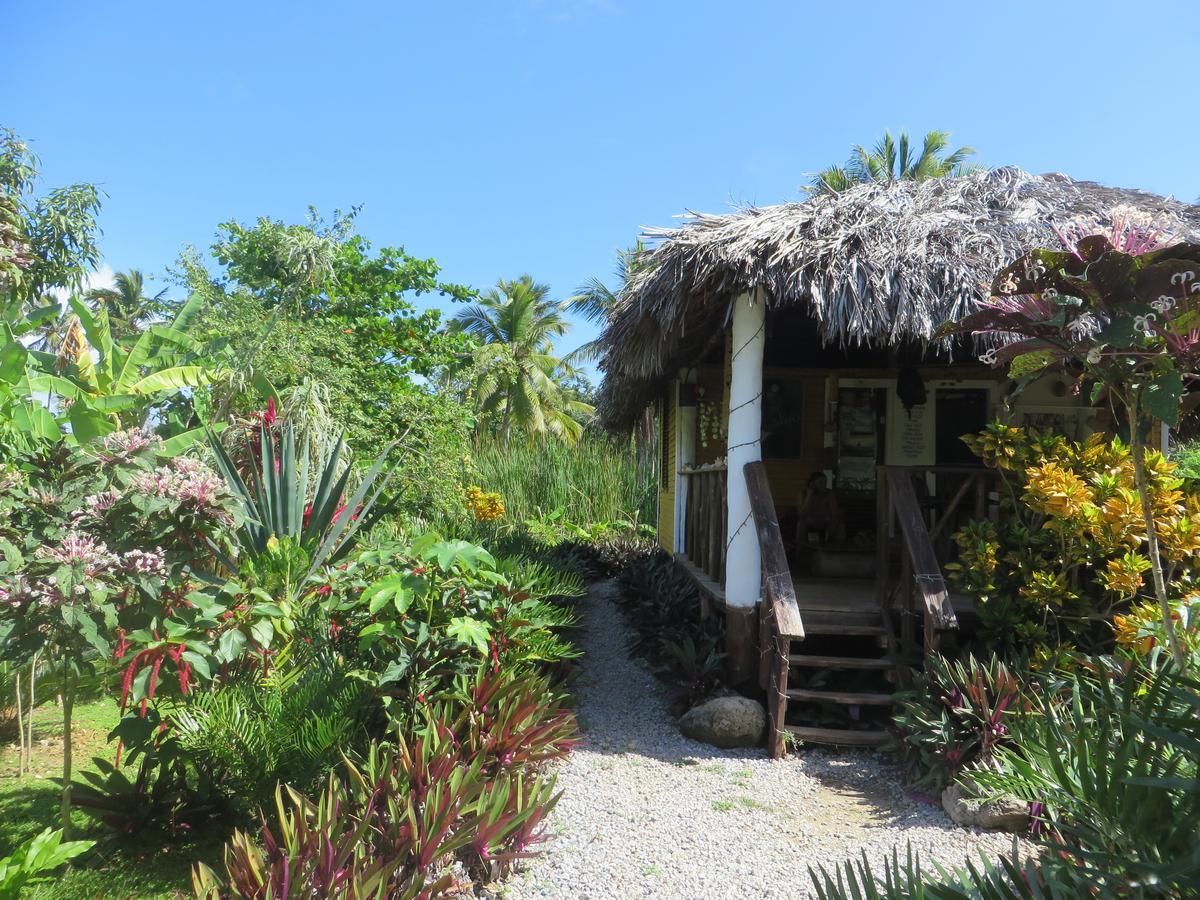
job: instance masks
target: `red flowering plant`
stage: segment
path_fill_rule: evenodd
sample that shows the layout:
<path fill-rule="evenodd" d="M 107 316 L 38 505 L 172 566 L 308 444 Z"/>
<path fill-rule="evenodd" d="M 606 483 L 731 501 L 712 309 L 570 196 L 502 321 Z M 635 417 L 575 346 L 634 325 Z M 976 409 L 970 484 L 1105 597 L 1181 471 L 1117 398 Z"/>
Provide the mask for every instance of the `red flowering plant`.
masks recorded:
<path fill-rule="evenodd" d="M 1129 219 L 1118 220 L 1108 234 L 1088 234 L 1082 225 L 1059 231 L 1064 250 L 1035 249 L 1000 271 L 992 283 L 992 297 L 975 312 L 943 328 L 942 335 L 969 334 L 994 339 L 997 345 L 982 355 L 983 361 L 1009 366 L 1011 376 L 1022 384 L 1055 367 L 1076 379 L 1076 391 L 1089 390 L 1092 403 L 1108 401 L 1128 424 L 1130 450 L 1143 519 L 1145 544 L 1154 589 L 1173 658 L 1180 667 L 1186 664 L 1174 626 L 1147 477 L 1145 440 L 1149 425 L 1156 420 L 1172 425 L 1178 424 L 1183 393 L 1195 381 L 1200 363 L 1200 243 L 1167 243 L 1165 236 Z"/>

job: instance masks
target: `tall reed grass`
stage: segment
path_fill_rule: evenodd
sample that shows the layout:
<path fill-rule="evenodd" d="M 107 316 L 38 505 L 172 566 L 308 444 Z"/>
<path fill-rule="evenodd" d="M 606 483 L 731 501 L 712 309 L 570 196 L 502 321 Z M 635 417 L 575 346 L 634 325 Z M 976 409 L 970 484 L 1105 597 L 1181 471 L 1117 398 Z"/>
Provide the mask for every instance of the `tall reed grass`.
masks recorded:
<path fill-rule="evenodd" d="M 653 469 L 653 452 L 643 455 L 643 462 L 639 466 L 638 453 L 632 441 L 593 434 L 586 434 L 571 448 L 554 440 L 531 445 L 515 442 L 507 446 L 488 441 L 477 444 L 473 455 L 480 474 L 480 485 L 484 490 L 500 492 L 506 508 L 505 519 L 514 522 L 546 517 L 561 509 L 561 518 L 574 524 L 584 526 L 628 520 L 638 524 L 653 524 L 655 520 L 656 473 Z"/>

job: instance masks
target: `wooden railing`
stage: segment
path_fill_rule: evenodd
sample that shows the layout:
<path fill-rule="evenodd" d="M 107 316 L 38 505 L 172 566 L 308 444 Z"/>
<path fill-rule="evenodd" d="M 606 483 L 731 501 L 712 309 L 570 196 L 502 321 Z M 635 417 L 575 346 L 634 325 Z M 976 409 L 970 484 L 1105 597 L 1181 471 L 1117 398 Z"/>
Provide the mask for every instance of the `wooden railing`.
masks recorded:
<path fill-rule="evenodd" d="M 802 640 L 805 634 L 789 566 L 764 465 L 760 460 L 744 465 L 744 472 L 761 553 L 763 573 L 763 597 L 759 613 L 760 685 L 766 690 L 768 701 L 768 748 L 772 758 L 783 757 L 786 748 L 784 737 L 790 646 L 792 640 Z"/>
<path fill-rule="evenodd" d="M 723 466 L 708 466 L 701 468 L 680 470 L 680 477 L 688 480 L 684 527 L 684 553 L 687 559 L 718 586 L 724 583 L 727 536 L 727 469 Z"/>
<path fill-rule="evenodd" d="M 890 575 L 892 522 L 896 523 L 903 544 L 900 555 L 901 627 L 901 648 L 904 656 L 912 656 L 915 646 L 914 624 L 918 614 L 922 620 L 925 653 L 936 650 L 942 633 L 957 629 L 958 624 L 939 558 L 946 558 L 952 526 L 966 496 L 974 497 L 974 517 L 983 518 L 986 513 L 989 484 L 996 476 L 990 470 L 971 467 L 932 466 L 922 467 L 881 466 L 878 470 L 876 535 L 877 559 L 877 600 L 885 611 L 891 607 L 892 585 Z M 925 480 L 930 473 L 938 479 L 940 487 L 956 486 L 946 501 L 939 501 L 935 498 L 918 499 L 918 486 L 925 494 Z M 941 542 L 944 551 L 939 555 L 935 542 Z M 918 596 L 921 610 L 916 610 Z"/>

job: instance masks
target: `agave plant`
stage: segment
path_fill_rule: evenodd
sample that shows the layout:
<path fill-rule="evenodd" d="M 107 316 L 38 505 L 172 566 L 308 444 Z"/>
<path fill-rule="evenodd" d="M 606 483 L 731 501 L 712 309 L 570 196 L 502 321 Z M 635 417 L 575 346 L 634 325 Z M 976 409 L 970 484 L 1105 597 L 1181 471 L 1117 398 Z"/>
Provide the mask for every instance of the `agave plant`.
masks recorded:
<path fill-rule="evenodd" d="M 244 555 L 275 567 L 286 566 L 286 583 L 293 586 L 303 583 L 325 563 L 336 561 L 351 548 L 361 527 L 374 522 L 386 509 L 378 504 L 393 471 L 384 471 L 387 457 L 394 444 L 385 447 L 347 502 L 345 496 L 352 469 L 341 464 L 345 438 L 340 438 L 327 456 L 313 460 L 307 443 L 298 455 L 295 429 L 289 422 L 280 429 L 277 449 L 274 429 L 264 425 L 259 430 L 255 456 L 261 465 L 251 467 L 249 485 L 215 434 L 208 437 L 219 470 L 242 505 L 247 519 L 235 535 Z M 229 568 L 237 569 L 233 561 L 222 559 Z"/>

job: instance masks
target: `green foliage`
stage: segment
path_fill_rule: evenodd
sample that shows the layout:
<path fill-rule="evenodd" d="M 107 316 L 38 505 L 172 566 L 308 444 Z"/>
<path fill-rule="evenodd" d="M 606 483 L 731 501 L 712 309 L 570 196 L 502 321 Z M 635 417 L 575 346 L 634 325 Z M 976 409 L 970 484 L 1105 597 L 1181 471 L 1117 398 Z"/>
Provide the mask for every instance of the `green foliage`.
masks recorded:
<path fill-rule="evenodd" d="M 1200 442 L 1190 441 L 1173 445 L 1170 451 L 1169 458 L 1176 466 L 1176 474 L 1187 481 L 1192 486 L 1200 485 Z"/>
<path fill-rule="evenodd" d="M 981 761 L 989 761 L 995 750 L 1009 739 L 1011 719 L 1020 711 L 1020 684 L 1006 665 L 994 657 L 983 663 L 969 655 L 965 661 L 950 660 L 939 654 L 926 655 L 924 671 L 915 674 L 912 688 L 897 695 L 898 706 L 894 720 L 898 735 L 897 747 L 911 779 L 940 793 L 965 769 Z"/>
<path fill-rule="evenodd" d="M 500 493 L 505 505 L 505 515 L 499 525 L 513 527 L 529 521 L 534 529 L 545 525 L 548 538 L 603 538 L 601 534 L 579 532 L 579 527 L 607 524 L 614 530 L 620 530 L 620 523 L 649 526 L 655 521 L 656 483 L 638 466 L 637 455 L 630 442 L 588 432 L 572 448 L 551 440 L 530 445 L 515 442 L 505 447 L 488 440 L 477 442 L 472 455 L 484 489 Z M 577 526 L 573 533 L 570 524 Z"/>
<path fill-rule="evenodd" d="M 932 872 L 922 868 L 919 857 L 909 846 L 903 862 L 897 848 L 879 864 L 873 865 L 864 852 L 861 859 L 845 862 L 831 872 L 823 864 L 809 870 L 818 900 L 1070 900 L 1087 895 L 1078 893 L 1080 886 L 1067 879 L 1058 879 L 1051 873 L 1041 870 L 1032 862 L 1022 863 L 1016 855 L 999 859 L 998 864 L 988 860 L 968 861 L 966 866 L 949 870 L 937 864 Z"/>
<path fill-rule="evenodd" d="M 340 437 L 326 458 L 312 460 L 307 442 L 297 454 L 295 428 L 286 422 L 277 434 L 265 424 L 259 430 L 257 443 L 251 446 L 250 485 L 245 480 L 219 440 L 210 434 L 209 444 L 230 492 L 240 500 L 246 518 L 237 533 L 243 554 L 259 563 L 256 573 L 261 580 L 269 571 L 289 598 L 322 564 L 336 562 L 352 548 L 357 531 L 378 516 L 376 506 L 391 476 L 384 471 L 389 447 L 383 451 L 360 481 L 351 498 L 345 499 L 351 468 L 341 466 L 344 445 Z"/>
<path fill-rule="evenodd" d="M 1026 694 L 1032 710 L 1014 723 L 1012 743 L 996 748 L 994 766 L 980 768 L 971 775 L 984 790 L 1009 793 L 1037 804 L 1044 828 L 1045 866 L 1082 893 L 1098 890 L 1102 896 L 1189 896 L 1200 890 L 1200 794 L 1196 783 L 1200 768 L 1200 682 L 1166 665 L 1157 673 L 1103 659 L 1083 659 L 1064 672 L 1050 671 L 1033 679 Z"/>
<path fill-rule="evenodd" d="M 31 317 L 0 324 L 0 441 L 0 450 L 6 442 L 17 452 L 36 452 L 41 445 L 63 441 L 73 444 L 88 443 L 127 426 L 143 426 L 154 411 L 170 401 L 180 402 L 180 395 L 222 378 L 223 357 L 218 345 L 199 342 L 188 331 L 196 311 L 196 303 L 184 305 L 170 325 L 156 325 L 124 344 L 113 338 L 105 310 L 93 310 L 77 298 L 71 298 L 67 332 L 56 355 L 30 348 L 22 338 L 43 319 Z M 198 436 L 199 432 L 173 438 L 180 449 Z"/>
<path fill-rule="evenodd" d="M 1167 664 L 1157 672 L 1105 658 L 1076 656 L 1063 659 L 1064 664 L 1030 676 L 1021 686 L 1020 712 L 1008 718 L 1011 738 L 993 744 L 989 757 L 979 759 L 963 773 L 984 796 L 1008 795 L 1029 801 L 1035 813 L 1038 853 L 1023 865 L 1014 858 L 953 871 L 922 872 L 910 849 L 906 864 L 895 855 L 874 873 L 866 858 L 832 873 L 822 868 L 811 873 L 820 898 L 931 897 L 1057 898 L 1092 897 L 1192 897 L 1200 888 L 1200 795 L 1195 786 L 1200 764 L 1200 683 Z"/>
<path fill-rule="evenodd" d="M 208 303 L 199 323 L 202 334 L 226 339 L 240 362 L 239 377 L 214 396 L 214 416 L 223 421 L 230 413 L 245 414 L 259 406 L 262 391 L 254 385 L 270 383 L 282 398 L 303 386 L 319 386 L 328 415 L 345 431 L 348 446 L 365 459 L 376 455 L 381 447 L 394 445 L 388 460 L 396 472 L 395 490 L 408 507 L 423 512 L 455 505 L 469 460 L 466 443 L 473 423 L 471 411 L 450 392 L 432 387 L 453 378 L 468 364 L 469 338 L 444 330 L 437 310 L 417 311 L 411 297 L 435 291 L 459 300 L 470 296 L 468 289 L 439 281 L 436 262 L 412 257 L 397 247 L 373 251 L 368 241 L 353 232 L 353 213 L 328 226 L 315 216 L 305 225 L 289 225 L 261 218 L 254 226 L 225 223 L 213 250 L 224 275 L 214 280 L 194 251 L 185 254 L 180 265 L 182 280 Z"/>
<path fill-rule="evenodd" d="M 304 656 L 300 665 L 292 663 L 261 678 L 243 677 L 179 699 L 165 715 L 180 751 L 232 808 L 247 814 L 268 803 L 276 783 L 290 784 L 303 792 L 314 786 L 339 762 L 343 754 L 365 747 L 372 708 L 366 684 L 348 677 L 340 663 L 329 654 Z"/>
<path fill-rule="evenodd" d="M 810 183 L 810 191 L 817 193 L 842 191 L 861 183 L 889 183 L 899 180 L 914 180 L 968 174 L 979 169 L 967 162 L 976 153 L 971 147 L 964 147 L 948 152 L 950 133 L 945 131 L 930 131 L 925 136 L 919 153 L 915 153 L 908 134 L 901 131 L 897 140 L 888 132 L 871 150 L 856 144 L 846 165 L 830 167 L 817 174 Z"/>
<path fill-rule="evenodd" d="M 168 305 L 165 299 L 166 289 L 162 290 L 152 297 L 145 296 L 144 274 L 133 268 L 127 272 L 119 272 L 114 275 L 114 286 L 87 290 L 83 298 L 90 303 L 103 308 L 108 318 L 112 335 L 118 340 L 134 337 L 146 328 L 148 323 L 161 317 L 168 311 Z"/>
<path fill-rule="evenodd" d="M 558 633 L 574 624 L 574 614 L 559 604 L 565 592 L 575 596 L 583 591 L 578 579 L 552 574 L 543 566 L 517 561 L 500 564 L 483 548 L 463 541 L 449 541 L 427 534 L 406 547 L 398 545 L 368 549 L 331 574 L 321 604 L 336 624 L 337 631 L 357 639 L 346 649 L 355 657 L 355 674 L 378 690 L 391 715 L 401 721 L 412 721 L 417 712 L 434 696 L 461 696 L 461 681 L 483 670 L 521 672 L 576 656 L 576 651 Z"/>
<path fill-rule="evenodd" d="M 9 129 L 0 127 L 0 311 L 4 319 L 47 304 L 46 296 L 54 288 L 77 289 L 99 259 L 97 215 L 100 205 L 100 193 L 93 184 L 78 184 L 54 189 L 37 198 L 33 193 L 39 177 L 37 158 L 23 141 Z"/>
<path fill-rule="evenodd" d="M 1146 537 L 1146 557 L 1171 654 L 1180 667 L 1187 661 L 1172 621 L 1172 604 L 1158 544 L 1156 517 L 1146 469 L 1145 433 L 1154 420 L 1177 426 L 1185 382 L 1196 377 L 1200 362 L 1200 244 L 1182 242 L 1165 246 L 1165 237 L 1146 223 L 1124 217 L 1116 221 L 1108 234 L 1088 234 L 1081 226 L 1059 232 L 1064 250 L 1035 249 L 1000 271 L 992 282 L 993 297 L 982 308 L 957 322 L 946 323 L 939 332 L 942 337 L 971 334 L 1004 342 L 985 356 L 996 364 L 1032 359 L 1035 364 L 1021 367 L 1021 385 L 1052 366 L 1061 367 L 1094 402 L 1103 395 L 1124 413 L 1129 437 L 1133 481 Z"/>
<path fill-rule="evenodd" d="M 720 683 L 724 673 L 723 659 L 725 655 L 720 650 L 720 634 L 702 632 L 698 638 L 689 633 L 678 639 L 663 639 L 662 644 L 663 657 L 668 661 L 667 672 L 687 691 L 687 704 L 692 706 L 711 695 Z"/>
<path fill-rule="evenodd" d="M 430 710 L 417 738 L 394 735 L 395 746 L 374 742 L 361 762 L 346 761 L 344 778 L 331 773 L 326 788 L 314 803 L 291 788 L 279 788 L 273 824 L 264 820 L 261 847 L 240 831 L 226 848 L 224 879 L 203 865 L 195 871 L 193 881 L 197 897 L 301 897 L 314 893 L 331 897 L 384 896 L 402 898 L 440 896 L 458 887 L 451 862 L 458 860 L 479 881 L 490 881 L 496 869 L 531 854 L 546 815 L 556 803 L 552 777 L 534 774 L 529 768 L 561 755 L 573 744 L 574 724 L 570 716 L 555 707 L 544 680 L 492 678 L 475 683 L 461 712 L 445 706 Z"/>
<path fill-rule="evenodd" d="M 1073 646 L 1092 651 L 1111 649 L 1114 630 L 1108 625 L 1114 613 L 1153 599 L 1145 578 L 1150 566 L 1145 527 L 1130 448 L 1099 433 L 1079 443 L 1058 435 L 994 423 L 978 436 L 965 439 L 987 465 L 997 470 L 1002 478 L 1001 511 L 998 521 L 973 522 L 955 535 L 960 560 L 946 567 L 954 584 L 974 598 L 981 621 L 981 634 L 990 646 L 1005 652 L 1028 653 L 1031 649 Z M 1167 588 L 1173 605 L 1195 590 L 1200 533 L 1200 496 L 1186 486 L 1160 454 L 1147 453 L 1144 461 L 1146 489 L 1155 514 L 1158 550 L 1172 573 Z"/>
<path fill-rule="evenodd" d="M 675 686 L 680 704 L 692 705 L 713 691 L 720 681 L 721 671 L 719 647 L 723 646 L 723 621 L 718 617 L 702 618 L 700 596 L 694 582 L 675 565 L 671 557 L 659 548 L 644 549 L 630 560 L 618 576 L 621 590 L 617 598 L 634 630 L 630 648 L 660 668 L 658 673 Z"/>
<path fill-rule="evenodd" d="M 507 446 L 513 434 L 523 435 L 530 443 L 550 436 L 574 445 L 582 433 L 584 421 L 591 416 L 593 408 L 565 391 L 563 383 L 576 374 L 569 364 L 555 356 L 551 339 L 567 332 L 566 304 L 548 301 L 549 288 L 525 275 L 515 281 L 503 280 L 454 316 L 456 329 L 477 339 L 470 389 L 479 414 L 481 430 L 495 435 L 501 445 Z"/>
<path fill-rule="evenodd" d="M 639 238 L 631 248 L 618 251 L 615 272 L 617 287 L 611 290 L 600 278 L 592 277 L 578 288 L 575 295 L 566 301 L 567 309 L 591 322 L 602 324 L 607 322 L 608 317 L 618 302 L 631 278 L 647 266 L 647 246 Z M 573 365 L 582 362 L 597 362 L 603 354 L 603 346 L 598 339 L 583 344 L 565 357 L 565 361 Z"/>
<path fill-rule="evenodd" d="M 26 887 L 48 879 L 49 873 L 91 848 L 95 842 L 89 841 L 62 841 L 63 833 L 47 828 L 6 857 L 0 858 L 0 900 L 18 900 Z"/>

